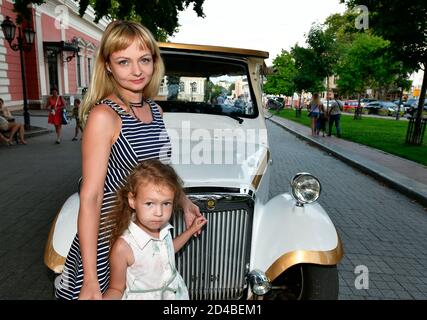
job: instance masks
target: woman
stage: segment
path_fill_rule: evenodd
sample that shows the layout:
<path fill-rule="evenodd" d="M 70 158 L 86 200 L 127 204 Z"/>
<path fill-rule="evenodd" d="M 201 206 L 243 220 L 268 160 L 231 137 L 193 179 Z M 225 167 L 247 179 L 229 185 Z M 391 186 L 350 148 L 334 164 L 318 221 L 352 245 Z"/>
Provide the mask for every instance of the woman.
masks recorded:
<path fill-rule="evenodd" d="M 0 116 L 4 119 L 1 124 L 0 129 L 3 131 L 10 131 L 10 133 L 9 138 L 5 138 L 2 134 L 0 138 L 0 139 L 4 140 L 9 146 L 12 145 L 13 138 L 16 133 L 19 132 L 19 144 L 27 144 L 24 137 L 24 125 L 20 123 L 17 123 L 10 112 L 7 107 L 4 106 L 4 101 L 1 97 L 0 100 Z"/>
<path fill-rule="evenodd" d="M 164 126 L 161 108 L 150 99 L 157 94 L 164 72 L 164 67 L 157 44 L 150 32 L 140 24 L 123 21 L 114 21 L 108 25 L 101 40 L 96 59 L 90 87 L 80 108 L 80 119 L 84 128 L 82 147 L 82 168 L 83 180 L 80 192 L 80 205 L 78 221 L 78 231 L 67 258 L 63 272 L 56 291 L 56 297 L 67 299 L 101 299 L 109 284 L 109 235 L 114 222 L 111 218 L 110 213 L 117 199 L 116 190 L 122 187 L 127 176 L 142 160 L 157 159 L 168 163 L 171 156 L 171 145 Z M 185 222 L 188 227 L 197 216 L 201 216 L 198 208 L 184 194 L 180 199 L 180 204 L 184 211 Z"/>
<path fill-rule="evenodd" d="M 58 91 L 56 88 L 52 88 L 50 97 L 48 97 L 45 108 L 51 111 L 50 112 L 48 118 L 48 123 L 54 124 L 57 137 L 55 144 L 60 144 L 61 140 L 62 118 L 62 113 L 65 106 L 65 102 L 62 97 L 58 95 Z"/>
<path fill-rule="evenodd" d="M 318 93 L 314 93 L 313 96 L 312 100 L 309 105 L 308 108 L 309 112 L 309 116 L 311 120 L 311 131 L 313 136 L 318 134 L 317 125 L 317 121 L 322 111 L 323 114 L 324 110 L 323 104 L 320 101 Z"/>

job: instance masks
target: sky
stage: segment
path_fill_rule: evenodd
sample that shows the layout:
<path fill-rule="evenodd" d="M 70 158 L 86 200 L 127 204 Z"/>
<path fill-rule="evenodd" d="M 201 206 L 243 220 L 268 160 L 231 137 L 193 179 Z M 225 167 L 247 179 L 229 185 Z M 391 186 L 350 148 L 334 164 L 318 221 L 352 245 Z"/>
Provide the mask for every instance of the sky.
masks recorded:
<path fill-rule="evenodd" d="M 313 22 L 321 23 L 330 15 L 334 13 L 341 13 L 345 11 L 345 5 L 341 4 L 338 0 L 205 0 L 203 7 L 206 18 L 199 18 L 191 7 L 179 14 L 180 31 L 170 38 L 170 41 L 184 43 L 226 46 L 267 51 L 270 55 L 266 62 L 269 66 L 282 49 L 289 50 L 297 43 L 301 45 L 305 44 L 304 34 L 308 33 Z"/>

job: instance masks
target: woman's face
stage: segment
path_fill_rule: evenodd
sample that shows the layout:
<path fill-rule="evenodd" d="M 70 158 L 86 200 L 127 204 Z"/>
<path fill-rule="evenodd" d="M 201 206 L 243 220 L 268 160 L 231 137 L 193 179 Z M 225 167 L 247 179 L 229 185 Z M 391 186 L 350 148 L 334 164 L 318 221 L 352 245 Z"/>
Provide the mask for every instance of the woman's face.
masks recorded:
<path fill-rule="evenodd" d="M 150 51 L 147 49 L 141 50 L 139 43 L 135 41 L 134 43 L 127 48 L 123 50 L 115 52 L 111 54 L 109 63 L 107 65 L 107 70 L 109 69 L 117 82 L 122 89 L 135 93 L 141 93 L 144 87 L 150 82 L 154 69 L 153 58 Z"/>
<path fill-rule="evenodd" d="M 52 96 L 56 97 L 58 95 L 58 91 L 56 90 L 52 90 Z"/>

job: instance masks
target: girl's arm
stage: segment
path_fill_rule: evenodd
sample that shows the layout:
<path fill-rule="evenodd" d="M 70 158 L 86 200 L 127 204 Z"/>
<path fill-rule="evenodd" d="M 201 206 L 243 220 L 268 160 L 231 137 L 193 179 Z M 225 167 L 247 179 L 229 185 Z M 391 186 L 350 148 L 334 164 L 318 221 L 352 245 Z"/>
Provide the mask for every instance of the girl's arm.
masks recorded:
<path fill-rule="evenodd" d="M 208 222 L 204 216 L 200 216 L 195 219 L 189 228 L 179 235 L 174 239 L 173 238 L 174 251 L 175 253 L 181 249 L 188 241 L 191 237 L 191 236 L 197 232 L 201 233 L 200 232 L 201 228 Z"/>
<path fill-rule="evenodd" d="M 80 206 L 78 218 L 78 232 L 83 268 L 83 284 L 80 292 L 79 299 L 101 299 L 102 297 L 98 281 L 97 272 L 97 244 L 100 219 L 100 214 L 103 197 L 103 189 L 107 171 L 108 159 L 115 134 L 120 130 L 120 119 L 116 116 L 114 111 L 107 106 L 103 105 L 98 105 L 93 108 L 88 119 L 87 125 L 84 132 L 84 139 L 82 145 L 82 185 L 80 193 Z"/>
<path fill-rule="evenodd" d="M 120 237 L 114 244 L 111 250 L 110 257 L 110 282 L 109 287 L 103 296 L 103 300 L 118 300 L 122 299 L 123 294 L 126 287 L 126 271 L 128 267 L 134 263 L 134 258 L 132 250 L 126 242 Z"/>

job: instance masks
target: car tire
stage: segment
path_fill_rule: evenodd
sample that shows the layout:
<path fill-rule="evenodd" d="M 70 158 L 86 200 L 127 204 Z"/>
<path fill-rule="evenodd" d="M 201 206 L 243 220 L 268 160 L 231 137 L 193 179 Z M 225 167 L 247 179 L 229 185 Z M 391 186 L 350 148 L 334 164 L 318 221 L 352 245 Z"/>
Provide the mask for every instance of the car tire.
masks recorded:
<path fill-rule="evenodd" d="M 339 285 L 338 273 L 336 265 L 330 266 L 325 266 L 309 264 L 302 264 L 291 267 L 272 282 L 272 289 L 263 298 L 267 300 L 338 300 Z"/>

